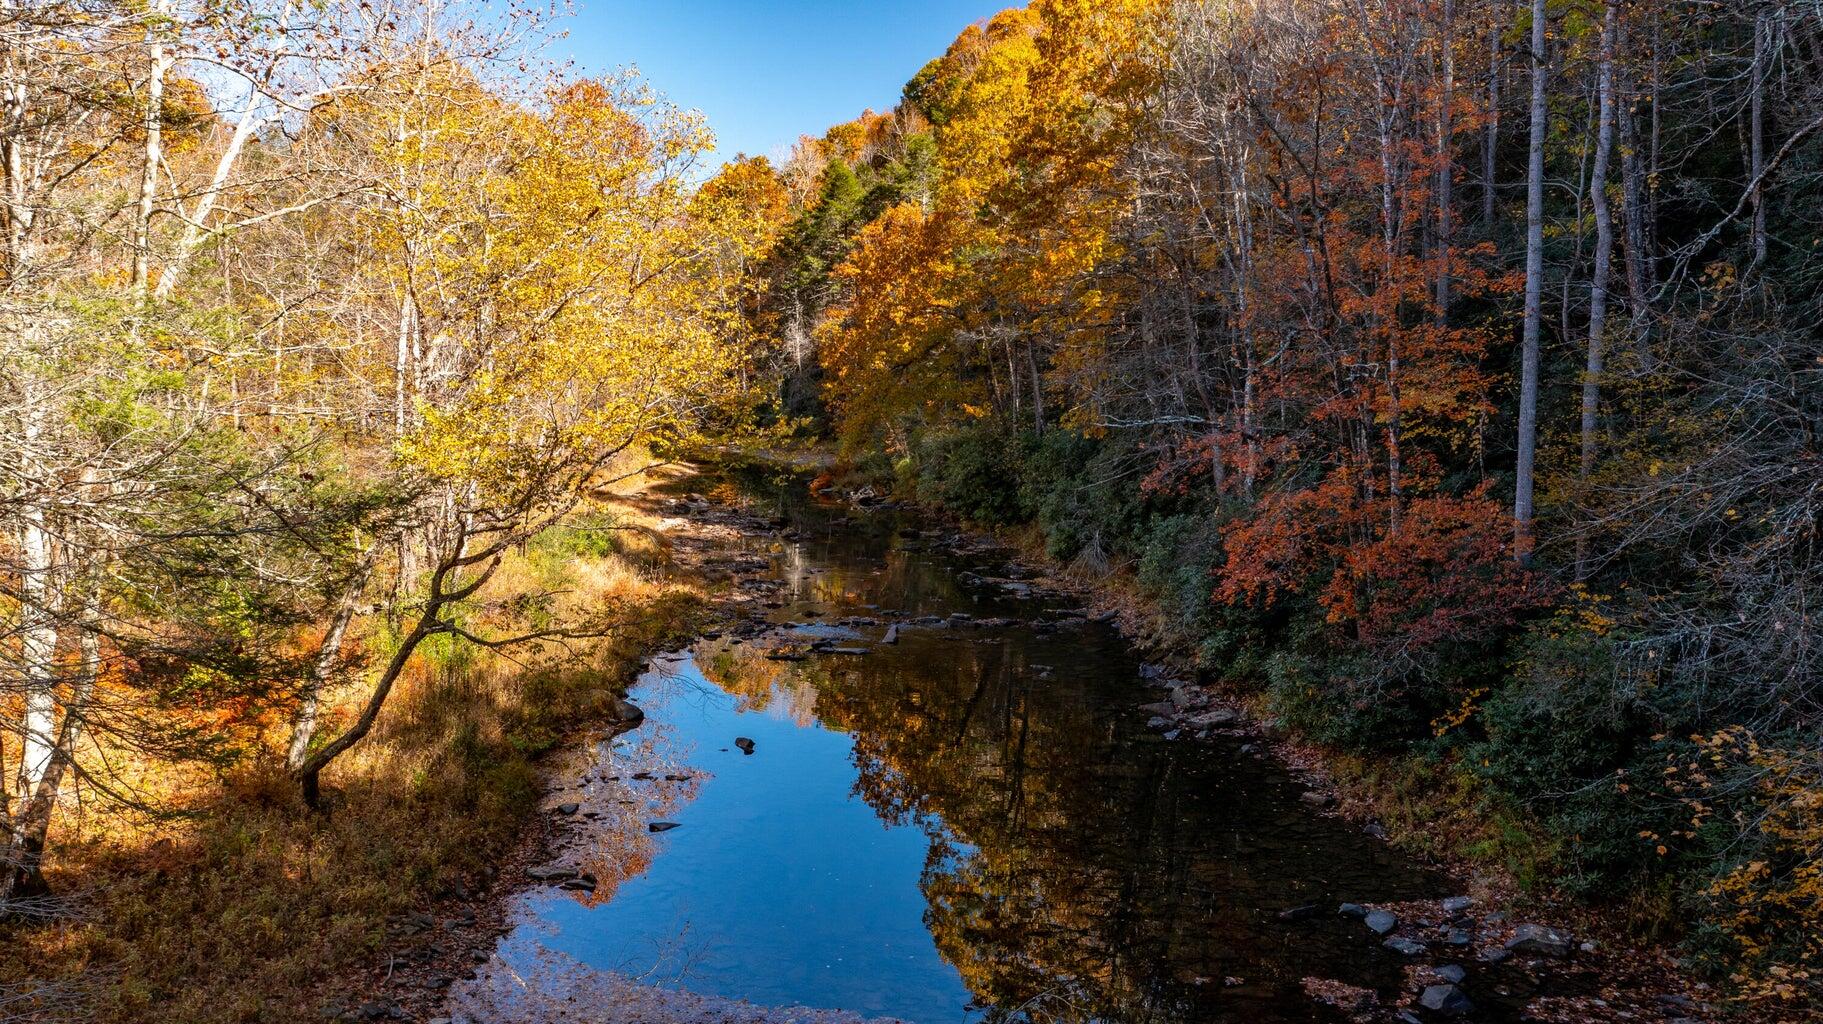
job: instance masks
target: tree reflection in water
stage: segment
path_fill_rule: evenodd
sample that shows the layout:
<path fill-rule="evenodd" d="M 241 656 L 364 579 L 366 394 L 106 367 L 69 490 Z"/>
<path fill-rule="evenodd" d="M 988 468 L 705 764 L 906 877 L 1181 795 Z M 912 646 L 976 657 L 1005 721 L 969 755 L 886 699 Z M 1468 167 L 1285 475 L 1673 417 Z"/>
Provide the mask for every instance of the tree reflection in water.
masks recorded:
<path fill-rule="evenodd" d="M 1433 881 L 1368 838 L 1299 806 L 1297 787 L 1279 771 L 1238 751 L 1238 741 L 1172 744 L 1145 729 L 1135 658 L 1104 627 L 1032 628 L 1033 608 L 982 603 L 959 590 L 950 558 L 901 548 L 889 523 L 822 531 L 805 555 L 823 573 L 799 576 L 798 601 L 841 612 L 881 607 L 928 615 L 966 608 L 980 615 L 1021 614 L 1028 620 L 1006 629 L 907 628 L 896 647 L 878 647 L 866 658 L 774 663 L 750 648 L 720 647 L 698 653 L 698 664 L 712 681 L 759 707 L 779 700 L 854 738 L 855 791 L 887 824 L 919 826 L 931 839 L 921 883 L 927 926 L 990 1020 L 1311 1020 L 1319 1012 L 1299 986 L 1305 977 L 1334 978 L 1391 992 L 1399 983 L 1399 965 L 1355 924 L 1324 914 L 1296 924 L 1277 917 L 1293 905 L 1413 898 L 1436 890 Z"/>

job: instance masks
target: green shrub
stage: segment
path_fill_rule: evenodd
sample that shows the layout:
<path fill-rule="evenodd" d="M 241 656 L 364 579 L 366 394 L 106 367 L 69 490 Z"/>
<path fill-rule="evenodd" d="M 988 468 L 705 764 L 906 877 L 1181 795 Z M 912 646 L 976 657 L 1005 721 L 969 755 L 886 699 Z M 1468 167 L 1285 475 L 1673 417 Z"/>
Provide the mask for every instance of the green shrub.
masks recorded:
<path fill-rule="evenodd" d="M 1010 525 L 1028 520 L 1029 513 L 1021 499 L 1020 485 L 1021 455 L 1016 437 L 988 428 L 968 428 L 924 437 L 918 447 L 919 474 L 916 493 L 920 500 L 939 505 L 971 521 L 987 525 Z"/>

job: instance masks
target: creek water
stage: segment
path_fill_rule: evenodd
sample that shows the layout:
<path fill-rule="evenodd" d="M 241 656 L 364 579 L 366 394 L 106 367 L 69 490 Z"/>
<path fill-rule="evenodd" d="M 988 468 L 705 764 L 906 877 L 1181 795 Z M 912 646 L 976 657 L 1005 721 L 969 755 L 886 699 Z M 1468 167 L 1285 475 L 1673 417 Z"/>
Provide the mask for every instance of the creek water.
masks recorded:
<path fill-rule="evenodd" d="M 1140 660 L 1111 627 L 1072 615 L 1061 600 L 1017 598 L 982 578 L 1006 574 L 990 556 L 956 554 L 904 535 L 900 517 L 808 502 L 798 482 L 785 478 L 743 485 L 790 523 L 785 537 L 751 542 L 773 582 L 769 637 L 713 639 L 654 663 L 629 694 L 648 715 L 641 728 L 600 742 L 578 786 L 592 795 L 593 838 L 579 860 L 600 877 L 595 893 L 533 890 L 496 956 L 520 985 L 554 960 L 619 979 L 618 1000 L 632 987 L 777 1006 L 828 1008 L 922 1024 L 990 1020 L 1283 1022 L 1346 1019 L 1306 993 L 1310 977 L 1398 993 L 1403 960 L 1335 904 L 1427 898 L 1447 893 L 1446 884 L 1357 830 L 1302 803 L 1302 788 L 1270 760 L 1242 751 L 1242 737 L 1166 741 L 1137 706 L 1160 697 L 1143 682 Z M 764 646 L 819 638 L 862 653 L 818 653 L 796 662 L 768 659 Z M 953 613 L 1012 622 L 983 628 L 947 621 Z M 900 623 L 896 644 L 882 643 L 888 622 Z"/>

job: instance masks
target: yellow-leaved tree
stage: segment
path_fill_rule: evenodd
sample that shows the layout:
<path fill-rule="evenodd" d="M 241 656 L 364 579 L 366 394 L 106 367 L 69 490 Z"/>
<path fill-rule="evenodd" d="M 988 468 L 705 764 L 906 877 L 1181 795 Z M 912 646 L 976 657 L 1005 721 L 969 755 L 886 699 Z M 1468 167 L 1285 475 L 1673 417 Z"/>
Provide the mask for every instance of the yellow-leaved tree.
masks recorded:
<path fill-rule="evenodd" d="M 674 109 L 629 77 L 562 84 L 534 102 L 512 103 L 458 82 L 395 96 L 396 108 L 344 112 L 365 127 L 377 160 L 394 162 L 391 192 L 367 209 L 363 223 L 380 285 L 395 294 L 399 311 L 391 377 L 399 399 L 392 471 L 407 483 L 413 511 L 399 527 L 400 579 L 415 596 L 359 713 L 347 728 L 327 741 L 314 735 L 314 716 L 299 715 L 292 768 L 307 798 L 314 800 L 322 769 L 368 734 L 412 653 L 428 638 L 444 635 L 491 647 L 584 634 L 585 625 L 505 637 L 481 635 L 457 620 L 452 607 L 481 593 L 509 551 L 571 513 L 613 458 L 637 445 L 675 443 L 693 433 L 705 410 L 726 398 L 734 381 L 727 323 L 740 267 L 728 250 L 752 244 L 722 204 L 697 204 L 689 173 L 712 142 L 699 117 Z"/>

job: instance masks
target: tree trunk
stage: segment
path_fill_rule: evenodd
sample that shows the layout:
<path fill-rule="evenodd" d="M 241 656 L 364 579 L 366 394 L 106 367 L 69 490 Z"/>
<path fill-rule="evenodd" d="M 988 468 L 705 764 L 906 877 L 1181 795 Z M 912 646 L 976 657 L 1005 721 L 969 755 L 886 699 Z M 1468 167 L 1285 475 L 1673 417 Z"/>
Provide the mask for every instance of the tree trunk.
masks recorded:
<path fill-rule="evenodd" d="M 351 622 L 379 551 L 379 543 L 370 545 L 346 583 L 335 607 L 316 656 L 312 662 L 308 678 L 293 720 L 293 731 L 287 754 L 287 768 L 294 772 L 301 769 L 307 758 L 317 723 L 322 692 L 328 686 L 340 655 L 347 629 Z"/>
<path fill-rule="evenodd" d="M 1437 229 L 1438 263 L 1436 286 L 1437 319 L 1439 324 L 1446 324 L 1451 292 L 1451 246 L 1453 239 L 1453 115 L 1454 63 L 1453 46 L 1454 0 L 1443 0 L 1441 39 L 1441 95 L 1438 110 L 1437 143 Z"/>
<path fill-rule="evenodd" d="M 87 600 L 79 645 L 80 657 L 79 674 L 71 690 L 65 714 L 44 770 L 32 790 L 21 790 L 23 803 L 11 822 L 8 853 L 0 862 L 5 871 L 0 876 L 0 907 L 10 899 L 42 895 L 49 892 L 42 875 L 42 860 L 52 816 L 61 795 L 62 781 L 72 764 L 83 729 L 86 710 L 100 674 L 99 592 L 92 592 Z"/>
<path fill-rule="evenodd" d="M 423 607 L 411 629 L 405 633 L 382 672 L 355 722 L 344 732 L 304 759 L 292 772 L 306 803 L 313 808 L 319 805 L 321 771 L 370 732 L 392 690 L 419 645 L 430 636 L 450 632 L 450 626 L 441 619 L 444 609 L 469 597 L 483 588 L 499 568 L 503 554 L 511 544 L 524 539 L 500 540 L 476 554 L 467 554 L 469 523 L 459 514 L 451 522 L 452 535 L 429 581 Z M 477 564 L 485 565 L 473 577 L 449 590 L 450 578 Z"/>
<path fill-rule="evenodd" d="M 1531 0 L 1531 93 L 1527 185 L 1526 269 L 1515 485 L 1515 555 L 1523 564 L 1530 561 L 1534 540 L 1534 466 L 1536 453 L 1540 344 L 1542 321 L 1544 195 L 1544 153 L 1547 125 L 1546 0 Z"/>
<path fill-rule="evenodd" d="M 155 206 L 158 168 L 163 159 L 162 140 L 162 113 L 165 79 L 170 63 L 165 42 L 170 6 L 169 0 L 159 0 L 147 15 L 152 21 L 146 28 L 150 66 L 142 126 L 144 141 L 138 199 L 133 224 L 132 292 L 136 303 L 143 304 L 148 294 L 151 253 L 150 225 Z"/>
<path fill-rule="evenodd" d="M 1492 232 L 1497 216 L 1497 157 L 1500 116 L 1500 37 L 1501 23 L 1497 18 L 1489 33 L 1489 66 L 1487 92 L 1487 121 L 1484 129 L 1483 148 L 1482 219 L 1484 232 Z"/>
<path fill-rule="evenodd" d="M 1606 4 L 1598 72 L 1599 108 L 1596 145 L 1590 184 L 1590 193 L 1596 230 L 1596 242 L 1591 282 L 1586 364 L 1581 396 L 1581 443 L 1579 479 L 1586 489 L 1597 458 L 1597 432 L 1600 381 L 1604 362 L 1604 335 L 1613 238 L 1612 219 L 1606 191 L 1614 136 L 1615 97 L 1613 67 L 1618 25 L 1618 9 L 1615 0 Z M 1588 538 L 1579 535 L 1576 543 L 1575 572 L 1578 580 L 1588 577 Z"/>
<path fill-rule="evenodd" d="M 1752 256 L 1751 267 L 1757 269 L 1763 264 L 1767 254 L 1766 217 L 1762 179 L 1765 162 L 1764 139 L 1764 92 L 1770 57 L 1771 18 L 1763 7 L 1755 16 L 1753 28 L 1753 54 L 1750 77 L 1749 174 L 1748 180 L 1752 183 L 1750 245 Z"/>
<path fill-rule="evenodd" d="M 57 620 L 60 609 L 55 548 L 43 492 L 53 485 L 49 471 L 40 463 L 40 450 L 49 413 L 30 379 L 25 381 L 23 428 L 21 439 L 23 482 L 29 493 L 17 512 L 19 651 L 22 673 L 21 757 L 13 789 L 23 799 L 29 799 L 49 767 L 55 742 Z"/>
<path fill-rule="evenodd" d="M 1650 338 L 1651 319 L 1650 302 L 1656 276 L 1649 223 L 1650 213 L 1647 197 L 1647 175 L 1639 148 L 1635 116 L 1631 106 L 1635 91 L 1629 78 L 1628 103 L 1620 105 L 1616 111 L 1618 136 L 1621 150 L 1622 211 L 1625 240 L 1623 251 L 1630 310 L 1632 340 L 1643 371 L 1652 372 L 1653 366 Z M 1616 38 L 1625 38 L 1624 22 Z"/>

